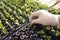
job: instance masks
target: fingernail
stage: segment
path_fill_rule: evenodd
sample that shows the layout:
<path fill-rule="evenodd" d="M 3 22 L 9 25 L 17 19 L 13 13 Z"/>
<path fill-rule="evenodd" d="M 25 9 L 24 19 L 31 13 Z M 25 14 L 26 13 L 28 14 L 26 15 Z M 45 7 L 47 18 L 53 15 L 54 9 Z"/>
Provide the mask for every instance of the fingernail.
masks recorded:
<path fill-rule="evenodd" d="M 32 26 L 32 23 L 30 21 L 30 26 Z"/>

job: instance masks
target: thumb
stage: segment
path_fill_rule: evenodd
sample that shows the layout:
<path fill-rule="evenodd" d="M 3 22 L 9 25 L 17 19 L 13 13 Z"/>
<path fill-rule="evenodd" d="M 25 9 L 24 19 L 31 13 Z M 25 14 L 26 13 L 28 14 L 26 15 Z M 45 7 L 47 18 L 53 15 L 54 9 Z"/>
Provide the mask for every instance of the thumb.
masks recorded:
<path fill-rule="evenodd" d="M 39 24 L 39 19 L 34 19 L 36 20 L 32 20 L 31 25 L 35 24 Z"/>

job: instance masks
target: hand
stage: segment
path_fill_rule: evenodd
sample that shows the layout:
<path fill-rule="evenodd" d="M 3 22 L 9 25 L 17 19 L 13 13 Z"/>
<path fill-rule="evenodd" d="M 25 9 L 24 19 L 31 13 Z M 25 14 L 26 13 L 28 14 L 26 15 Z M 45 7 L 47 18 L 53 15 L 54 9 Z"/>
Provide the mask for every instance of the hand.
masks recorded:
<path fill-rule="evenodd" d="M 44 10 L 39 10 L 37 11 L 32 13 L 30 17 L 29 18 L 29 22 L 32 24 L 30 25 L 34 24 L 38 24 L 47 25 L 55 26 L 58 25 L 58 16 L 50 13 L 48 11 Z"/>

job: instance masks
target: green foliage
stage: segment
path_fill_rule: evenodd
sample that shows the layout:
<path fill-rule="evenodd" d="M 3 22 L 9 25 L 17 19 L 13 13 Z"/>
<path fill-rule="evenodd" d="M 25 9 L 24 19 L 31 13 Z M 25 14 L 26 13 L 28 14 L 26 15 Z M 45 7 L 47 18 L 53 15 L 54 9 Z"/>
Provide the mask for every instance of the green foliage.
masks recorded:
<path fill-rule="evenodd" d="M 1 24 L 1 19 L 0 21 L 0 30 L 1 28 L 0 32 L 1 31 L 6 34 L 6 30 L 5 26 L 3 26 L 2 22 Z"/>
<path fill-rule="evenodd" d="M 2 2 L 0 4 L 3 6 L 0 6 L 0 20 L 1 18 L 0 23 L 0 29 L 3 29 L 1 31 L 4 33 L 6 33 L 6 28 L 7 26 L 3 24 L 5 23 L 6 24 L 10 27 L 8 28 L 11 28 L 13 30 L 15 25 L 13 23 L 17 24 L 16 25 L 16 26 L 20 26 L 27 21 L 21 16 L 19 15 L 21 15 L 25 16 L 29 18 L 29 17 L 31 14 L 31 13 L 41 9 L 49 10 L 48 11 L 54 14 L 60 14 L 60 10 L 53 9 L 49 9 L 51 8 L 47 6 L 40 3 L 34 2 L 36 1 L 26 0 L 2 0 Z M 46 38 L 51 38 L 51 35 L 47 35 L 45 32 L 45 31 L 50 30 L 49 32 L 52 33 L 50 32 L 55 33 L 55 35 L 59 36 L 60 35 L 60 31 L 56 31 L 53 29 L 51 29 L 51 27 L 43 27 L 46 29 L 43 29 L 37 32 L 39 34 L 43 36 L 41 37 Z M 58 25 L 57 29 L 59 29 L 60 27 Z M 3 23 L 3 22 L 4 20 L 6 22 Z M 21 20 L 22 23 L 20 23 Z M 36 28 L 36 26 L 33 27 Z M 42 35 L 43 33 L 45 35 Z M 54 27 L 52 27 L 52 28 L 53 28 Z M 3 21 L 2 21 L 2 20 L 3 20 Z"/>

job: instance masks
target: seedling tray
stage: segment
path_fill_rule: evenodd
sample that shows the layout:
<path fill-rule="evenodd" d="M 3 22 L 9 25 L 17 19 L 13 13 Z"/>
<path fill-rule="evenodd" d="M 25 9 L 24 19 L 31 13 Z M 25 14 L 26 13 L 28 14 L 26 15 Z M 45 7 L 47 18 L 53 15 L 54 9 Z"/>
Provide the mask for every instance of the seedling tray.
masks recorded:
<path fill-rule="evenodd" d="M 55 14 L 59 14 L 60 12 L 60 10 L 51 9 L 51 8 L 41 4 L 42 3 L 38 3 L 30 0 L 2 0 L 0 3 L 0 31 L 1 29 L 0 34 L 0 40 L 59 40 L 60 38 L 60 27 L 58 26 L 59 27 L 53 26 L 55 27 L 49 26 L 50 27 L 46 26 L 46 27 L 42 25 L 36 24 L 35 24 L 31 26 L 28 24 L 30 24 L 29 21 L 29 16 L 30 16 L 32 12 L 42 9 L 48 10 L 50 12 L 54 14 L 55 12 Z"/>

